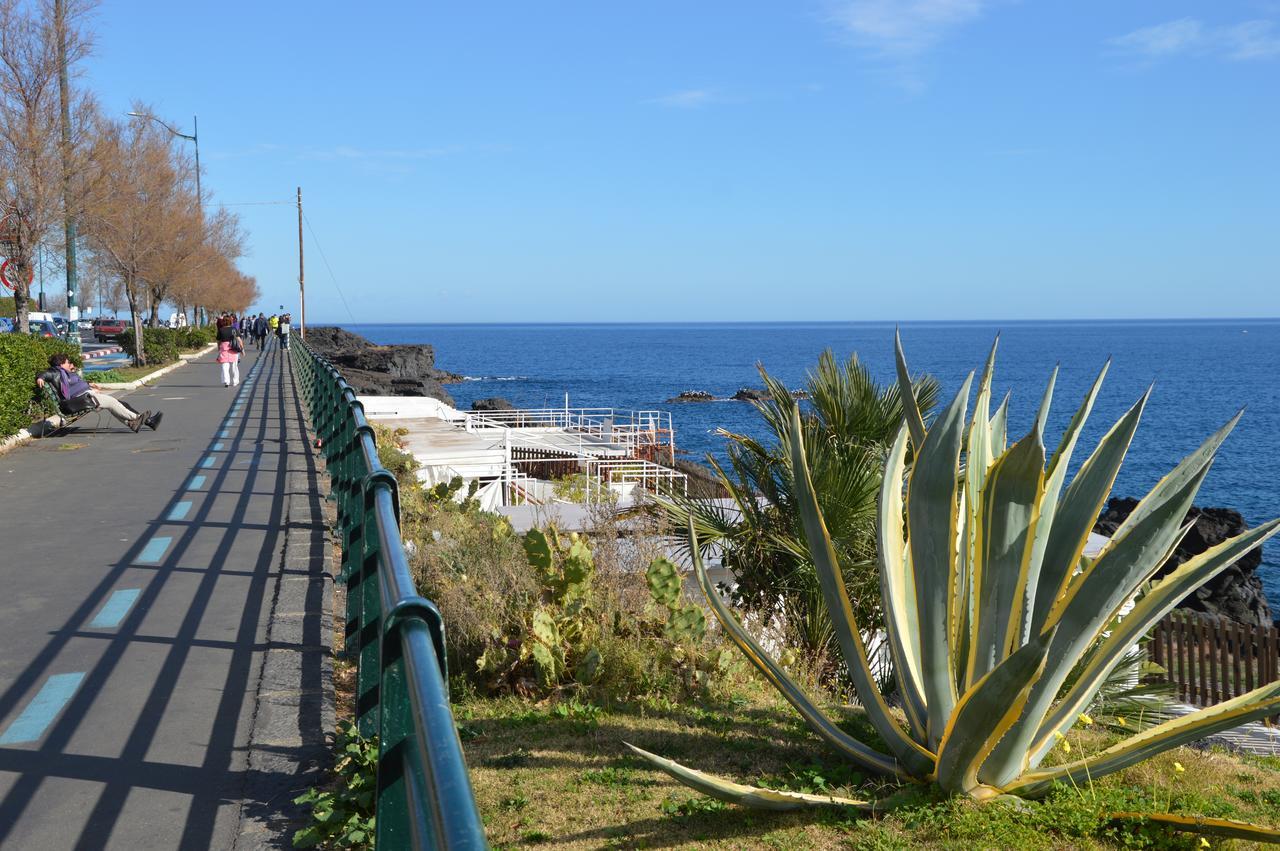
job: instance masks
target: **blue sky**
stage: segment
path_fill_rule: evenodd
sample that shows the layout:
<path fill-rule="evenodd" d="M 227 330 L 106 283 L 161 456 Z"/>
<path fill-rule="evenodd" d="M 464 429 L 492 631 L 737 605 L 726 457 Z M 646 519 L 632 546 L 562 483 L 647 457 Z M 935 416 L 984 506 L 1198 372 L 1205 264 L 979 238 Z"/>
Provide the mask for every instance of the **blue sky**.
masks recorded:
<path fill-rule="evenodd" d="M 136 97 L 189 132 L 191 114 L 199 114 L 206 194 L 242 214 L 252 248 L 241 267 L 258 278 L 266 309 L 296 302 L 296 214 L 293 206 L 248 203 L 291 200 L 300 184 L 310 225 L 306 246 L 309 317 L 317 321 L 892 320 L 1280 316 L 1280 2 L 860 0 L 434 3 L 227 2 L 195 4 L 107 0 L 97 13 L 98 49 L 84 70 L 107 110 L 123 113 Z"/>

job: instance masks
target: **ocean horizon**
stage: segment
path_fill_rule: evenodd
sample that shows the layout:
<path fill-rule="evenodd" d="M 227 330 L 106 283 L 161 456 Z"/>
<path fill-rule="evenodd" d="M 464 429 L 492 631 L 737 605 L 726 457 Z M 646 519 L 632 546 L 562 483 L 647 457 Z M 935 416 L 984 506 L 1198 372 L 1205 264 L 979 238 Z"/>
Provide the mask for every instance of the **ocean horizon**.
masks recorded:
<path fill-rule="evenodd" d="M 760 438 L 768 435 L 756 410 L 746 402 L 678 403 L 668 401 L 683 391 L 702 390 L 724 399 L 740 388 L 761 386 L 757 362 L 791 388 L 799 388 L 821 352 L 829 348 L 842 360 L 855 351 L 880 382 L 894 381 L 893 334 L 898 328 L 912 372 L 929 372 L 939 378 L 944 398 L 954 394 L 969 371 L 981 369 L 997 331 L 1000 336 L 993 391 L 997 400 L 1010 392 L 1009 442 L 1030 428 L 1051 369 L 1061 367 L 1045 437 L 1050 452 L 1104 362 L 1111 358 L 1108 376 L 1073 459 L 1072 474 L 1118 417 L 1154 383 L 1151 399 L 1112 495 L 1139 497 L 1242 407 L 1246 415 L 1224 446 L 1197 499 L 1197 505 L 1235 508 L 1251 526 L 1280 515 L 1280 382 L 1280 319 L 1156 319 L 1136 320 L 964 320 L 821 322 L 337 323 L 378 343 L 425 343 L 434 346 L 437 367 L 465 377 L 446 388 L 464 410 L 476 399 L 499 396 L 520 407 L 563 407 L 567 393 L 570 406 L 671 411 L 678 447 L 692 459 L 725 458 L 725 441 L 718 429 Z M 1263 583 L 1280 617 L 1280 551 L 1280 545 L 1264 548 Z"/>

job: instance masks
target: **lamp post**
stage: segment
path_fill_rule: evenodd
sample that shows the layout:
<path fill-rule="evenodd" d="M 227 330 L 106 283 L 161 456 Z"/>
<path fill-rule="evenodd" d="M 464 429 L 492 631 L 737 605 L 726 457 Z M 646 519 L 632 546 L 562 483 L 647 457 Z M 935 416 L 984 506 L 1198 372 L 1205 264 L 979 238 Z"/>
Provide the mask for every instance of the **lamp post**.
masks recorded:
<path fill-rule="evenodd" d="M 193 116 L 193 134 L 189 135 L 182 133 L 155 116 L 147 113 L 129 112 L 129 116 L 147 119 L 155 122 L 170 132 L 173 136 L 192 141 L 195 149 L 195 172 L 198 206 L 201 216 L 203 200 L 200 183 L 200 166 L 198 140 L 198 116 Z"/>

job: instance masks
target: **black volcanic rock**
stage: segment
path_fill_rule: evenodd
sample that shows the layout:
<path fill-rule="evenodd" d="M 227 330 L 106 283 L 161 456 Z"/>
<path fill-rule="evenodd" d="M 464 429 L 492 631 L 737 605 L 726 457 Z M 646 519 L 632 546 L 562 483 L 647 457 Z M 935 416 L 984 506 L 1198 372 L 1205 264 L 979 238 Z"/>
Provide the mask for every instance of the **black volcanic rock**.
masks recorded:
<path fill-rule="evenodd" d="M 737 390 L 731 398 L 738 401 L 767 401 L 771 399 L 771 395 L 766 390 L 757 388 L 748 388 L 744 387 Z"/>
<path fill-rule="evenodd" d="M 1260 578 L 1256 572 L 1262 561 L 1261 548 L 1255 548 L 1181 601 L 1178 606 L 1246 624 L 1272 626 L 1272 615 Z M 1194 520 L 1195 524 L 1172 555 L 1159 569 L 1157 576 L 1162 577 L 1186 561 L 1229 538 L 1244 532 L 1248 528 L 1239 512 L 1230 509 L 1193 507 L 1187 514 L 1186 523 Z M 1094 528 L 1096 533 L 1111 536 L 1138 504 L 1133 498 L 1111 498 Z"/>
<path fill-rule="evenodd" d="M 471 404 L 471 410 L 479 412 L 488 411 L 506 411 L 515 410 L 514 405 L 507 399 L 500 397 L 489 397 L 482 399 L 474 400 Z"/>
<path fill-rule="evenodd" d="M 666 404 L 689 402 L 708 402 L 715 401 L 716 397 L 712 394 L 706 391 L 696 390 L 686 390 L 676 396 L 666 400 Z"/>
<path fill-rule="evenodd" d="M 453 400 L 441 384 L 458 380 L 462 377 L 434 368 L 434 349 L 429 345 L 401 345 L 379 346 L 356 334 L 337 327 L 314 326 L 307 329 L 306 342 L 335 366 L 357 393 L 364 395 L 430 396 L 453 406 Z"/>

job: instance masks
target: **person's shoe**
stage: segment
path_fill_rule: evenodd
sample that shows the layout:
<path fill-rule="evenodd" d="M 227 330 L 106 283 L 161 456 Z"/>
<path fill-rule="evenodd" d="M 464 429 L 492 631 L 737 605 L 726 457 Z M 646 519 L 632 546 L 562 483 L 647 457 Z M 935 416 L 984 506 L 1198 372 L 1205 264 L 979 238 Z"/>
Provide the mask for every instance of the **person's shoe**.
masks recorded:
<path fill-rule="evenodd" d="M 145 420 L 145 425 L 154 431 L 157 431 L 163 416 L 163 412 L 157 411 Z"/>
<path fill-rule="evenodd" d="M 139 432 L 140 429 L 146 419 L 150 414 L 150 412 L 143 413 L 140 413 L 125 424 L 135 433 Z"/>

